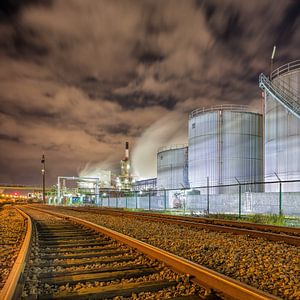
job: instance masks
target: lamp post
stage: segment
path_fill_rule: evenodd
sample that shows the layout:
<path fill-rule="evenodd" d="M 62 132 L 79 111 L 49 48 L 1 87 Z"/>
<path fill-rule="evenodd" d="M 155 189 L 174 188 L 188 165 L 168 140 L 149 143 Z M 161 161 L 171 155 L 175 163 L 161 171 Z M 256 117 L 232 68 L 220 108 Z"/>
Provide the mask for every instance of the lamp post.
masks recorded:
<path fill-rule="evenodd" d="M 45 204 L 45 172 L 46 174 L 45 167 L 45 156 L 43 153 L 41 162 L 42 164 L 42 178 L 43 190 L 42 194 L 43 193 L 42 197 L 43 201 L 43 204 Z"/>
<path fill-rule="evenodd" d="M 276 46 L 274 45 L 271 57 L 270 72 L 270 80 L 272 79 L 271 76 L 272 78 L 273 67 L 274 59 L 276 50 Z"/>

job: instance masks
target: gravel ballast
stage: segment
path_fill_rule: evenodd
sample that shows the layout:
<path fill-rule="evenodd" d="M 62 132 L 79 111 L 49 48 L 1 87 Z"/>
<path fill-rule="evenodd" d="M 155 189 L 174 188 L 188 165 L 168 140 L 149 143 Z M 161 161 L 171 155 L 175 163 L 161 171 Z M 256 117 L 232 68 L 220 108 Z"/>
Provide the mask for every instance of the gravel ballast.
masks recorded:
<path fill-rule="evenodd" d="M 64 264 L 77 261 L 80 263 L 81 259 L 64 258 L 57 259 L 55 249 L 52 249 L 53 253 L 53 258 L 48 256 L 45 260 L 43 250 L 52 250 L 40 244 L 39 235 L 39 229 L 33 231 L 33 237 L 31 251 L 28 264 L 25 270 L 25 285 L 22 293 L 22 297 L 42 297 L 46 295 L 51 295 L 58 298 L 78 293 L 82 294 L 86 292 L 93 293 L 93 291 L 100 287 L 113 287 L 117 285 L 121 286 L 132 283 L 144 283 L 158 281 L 169 281 L 176 282 L 176 284 L 166 288 L 162 289 L 157 292 L 143 292 L 134 294 L 130 297 L 115 297 L 112 299 L 167 299 L 173 297 L 194 296 L 205 293 L 204 289 L 189 281 L 189 275 L 180 275 L 174 272 L 156 260 L 152 260 L 136 250 L 116 241 L 114 243 L 120 250 L 130 250 L 119 257 L 134 257 L 130 262 L 114 262 L 106 264 L 97 263 L 97 259 L 93 257 L 83 259 L 86 261 L 95 261 L 95 263 L 78 267 L 71 267 Z M 71 281 L 66 284 L 54 284 L 43 282 L 41 275 L 49 275 L 51 278 L 51 273 L 56 272 L 63 274 L 63 272 L 84 271 L 105 268 L 131 266 L 147 266 L 159 270 L 152 274 L 139 277 L 131 277 L 112 280 L 102 281 L 97 280 L 88 282 L 82 281 L 75 283 Z M 59 224 L 62 220 L 51 215 L 27 208 L 23 210 L 32 216 L 36 223 L 46 226 Z M 80 248 L 80 244 L 69 249 L 66 253 L 71 253 L 76 247 Z M 118 258 L 118 256 L 108 257 L 102 256 L 102 258 Z M 48 263 L 50 266 L 43 266 Z M 57 250 L 61 250 L 58 245 Z M 56 265 L 61 262 L 61 266 Z"/>
<path fill-rule="evenodd" d="M 15 209 L 11 206 L 5 206 L 0 212 L 0 289 L 2 289 L 16 259 L 25 236 L 26 230 L 26 222 L 23 216 Z"/>
<path fill-rule="evenodd" d="M 282 242 L 273 242 L 265 240 L 261 238 L 254 239 L 244 235 L 236 235 L 229 233 L 210 232 L 205 230 L 185 227 L 178 225 L 147 221 L 130 218 L 75 211 L 69 210 L 66 208 L 50 207 L 55 211 L 72 215 L 120 232 L 180 256 L 207 267 L 230 277 L 241 281 L 252 286 L 280 297 L 284 299 L 300 299 L 300 248 L 286 244 Z"/>

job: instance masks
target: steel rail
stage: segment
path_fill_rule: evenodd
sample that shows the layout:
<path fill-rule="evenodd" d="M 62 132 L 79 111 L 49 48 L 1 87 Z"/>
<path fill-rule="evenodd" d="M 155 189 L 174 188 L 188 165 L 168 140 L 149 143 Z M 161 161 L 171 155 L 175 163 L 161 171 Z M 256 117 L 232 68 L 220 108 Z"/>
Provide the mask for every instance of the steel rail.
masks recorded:
<path fill-rule="evenodd" d="M 24 240 L 17 257 L 12 268 L 3 288 L 1 289 L 0 294 L 0 299 L 3 300 L 9 300 L 13 299 L 16 291 L 17 285 L 21 276 L 22 272 L 24 271 L 27 255 L 28 255 L 31 241 L 32 233 L 32 222 L 30 217 L 22 211 L 21 210 L 16 208 L 19 213 L 27 220 L 27 227 L 26 234 Z"/>
<path fill-rule="evenodd" d="M 252 287 L 214 271 L 183 258 L 143 242 L 110 229 L 76 217 L 47 210 L 34 207 L 33 209 L 70 220 L 99 232 L 128 245 L 151 257 L 164 263 L 174 270 L 181 273 L 189 274 L 194 281 L 207 288 L 212 289 L 231 299 L 265 300 L 281 299 L 277 297 Z"/>
<path fill-rule="evenodd" d="M 111 211 L 120 214 L 125 214 L 123 215 L 129 214 L 137 216 L 141 215 L 146 216 L 150 215 L 151 216 L 165 218 L 175 219 L 188 221 L 202 223 L 208 223 L 216 225 L 222 225 L 242 228 L 258 230 L 266 232 L 272 232 L 288 234 L 295 235 L 300 235 L 300 228 L 292 227 L 287 227 L 274 225 L 260 224 L 243 221 L 239 221 L 220 219 L 189 216 L 171 215 L 155 213 L 139 212 L 130 212 L 111 209 L 107 209 L 107 211 Z"/>
<path fill-rule="evenodd" d="M 155 221 L 174 224 L 187 226 L 196 227 L 213 231 L 246 235 L 256 238 L 258 237 L 273 241 L 283 241 L 286 243 L 296 246 L 300 246 L 300 236 L 292 235 L 287 234 L 290 233 L 295 233 L 300 235 L 300 229 L 287 228 L 285 233 L 285 228 L 278 226 L 272 226 L 260 224 L 255 224 L 238 222 L 222 220 L 218 220 L 214 219 L 210 221 L 211 220 L 200 219 L 193 217 L 185 217 L 156 214 L 154 213 L 148 213 L 130 212 L 118 211 L 112 210 L 113 213 L 130 217 L 135 217 L 151 221 Z M 79 211 L 84 211 L 88 212 L 97 213 L 97 209 L 88 209 L 84 210 L 76 209 L 72 208 L 72 210 Z M 266 231 L 274 229 L 278 232 L 284 232 L 284 234 Z M 111 211 L 108 208 L 107 212 L 111 215 Z"/>
<path fill-rule="evenodd" d="M 240 228 L 230 226 L 210 224 L 190 221 L 184 220 L 162 218 L 160 217 L 151 217 L 143 216 L 144 219 L 149 220 L 155 221 L 175 224 L 180 225 L 184 225 L 192 227 L 200 228 L 212 231 L 245 235 L 256 238 L 263 238 L 272 241 L 282 241 L 288 244 L 296 246 L 300 246 L 300 237 L 287 235 L 282 235 L 282 234 L 266 232 L 255 230 Z"/>

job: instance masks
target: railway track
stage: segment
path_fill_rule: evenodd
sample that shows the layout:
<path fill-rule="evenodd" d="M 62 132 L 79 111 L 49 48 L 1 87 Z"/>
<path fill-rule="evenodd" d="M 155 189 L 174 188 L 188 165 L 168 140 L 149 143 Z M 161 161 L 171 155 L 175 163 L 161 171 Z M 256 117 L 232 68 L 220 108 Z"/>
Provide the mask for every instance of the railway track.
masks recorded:
<path fill-rule="evenodd" d="M 300 228 L 276 226 L 234 221 L 203 218 L 178 216 L 153 213 L 134 212 L 130 212 L 119 210 L 96 208 L 68 208 L 67 209 L 78 211 L 83 211 L 91 213 L 123 216 L 157 222 L 161 222 L 199 228 L 219 232 L 225 232 L 237 234 L 242 234 L 250 236 L 254 238 L 262 238 L 273 241 L 281 241 L 296 246 L 300 246 Z"/>
<path fill-rule="evenodd" d="M 0 291 L 2 290 L 8 277 L 20 250 L 25 236 L 27 224 L 27 218 L 20 214 L 14 207 L 8 206 L 2 210 L 4 211 L 0 211 Z"/>
<path fill-rule="evenodd" d="M 164 251 L 111 230 L 77 218 L 56 213 L 27 208 L 23 209 L 33 221 L 32 236 L 27 248 L 32 247 L 26 260 L 26 252 L 23 248 L 24 265 L 19 268 L 19 274 L 14 275 L 14 297 L 8 297 L 4 294 L 2 299 L 96 299 L 178 299 L 218 299 L 222 298 L 241 299 L 277 299 L 277 298 L 222 275 Z M 205 290 L 210 292 L 205 297 Z"/>

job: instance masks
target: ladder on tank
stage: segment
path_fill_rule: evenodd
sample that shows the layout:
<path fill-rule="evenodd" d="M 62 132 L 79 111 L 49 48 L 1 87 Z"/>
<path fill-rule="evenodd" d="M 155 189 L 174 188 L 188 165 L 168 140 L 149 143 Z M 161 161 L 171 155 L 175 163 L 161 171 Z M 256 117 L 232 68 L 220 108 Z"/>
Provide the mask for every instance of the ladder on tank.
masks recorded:
<path fill-rule="evenodd" d="M 300 97 L 298 96 L 296 91 L 294 91 L 290 88 L 284 86 L 284 84 L 280 84 L 280 79 L 278 78 L 277 77 L 277 81 L 279 81 L 278 85 L 273 82 L 262 73 L 261 73 L 259 77 L 259 85 L 261 89 L 267 92 L 272 95 L 272 97 L 285 107 L 287 110 L 299 119 L 300 119 Z"/>

